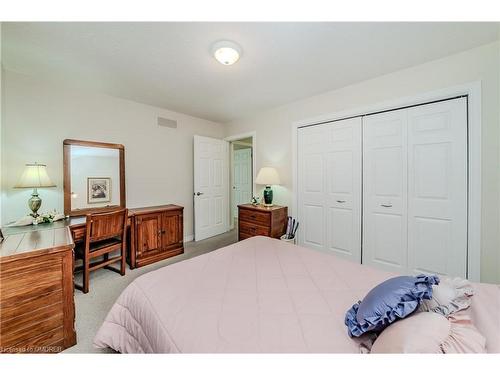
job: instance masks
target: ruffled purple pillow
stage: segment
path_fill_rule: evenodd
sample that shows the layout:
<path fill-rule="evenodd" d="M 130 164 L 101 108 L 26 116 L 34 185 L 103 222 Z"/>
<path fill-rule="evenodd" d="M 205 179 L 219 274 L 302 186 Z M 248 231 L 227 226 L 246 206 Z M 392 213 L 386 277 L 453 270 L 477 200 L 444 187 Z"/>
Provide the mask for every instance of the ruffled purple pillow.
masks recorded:
<path fill-rule="evenodd" d="M 439 278 L 435 276 L 422 275 L 414 277 L 410 276 L 400 276 L 389 279 L 379 284 L 368 293 L 363 300 L 354 305 L 346 312 L 345 322 L 350 337 L 358 337 L 369 331 L 380 332 L 387 326 L 396 320 L 407 316 L 416 310 L 422 300 L 432 298 L 432 285 L 439 284 Z"/>

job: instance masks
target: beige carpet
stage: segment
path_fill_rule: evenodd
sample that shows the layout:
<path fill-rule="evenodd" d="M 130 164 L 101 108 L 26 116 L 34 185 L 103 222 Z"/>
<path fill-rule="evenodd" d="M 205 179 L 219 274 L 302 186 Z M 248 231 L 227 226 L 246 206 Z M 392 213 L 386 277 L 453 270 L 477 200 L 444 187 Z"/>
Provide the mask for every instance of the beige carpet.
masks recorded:
<path fill-rule="evenodd" d="M 237 233 L 235 229 L 224 234 L 201 241 L 197 242 L 189 242 L 185 244 L 185 250 L 184 254 L 133 270 L 127 269 L 125 277 L 114 272 L 103 269 L 92 272 L 90 280 L 90 290 L 88 294 L 83 294 L 80 290 L 75 290 L 76 327 L 77 341 L 76 345 L 64 351 L 64 353 L 97 353 L 112 352 L 94 348 L 92 344 L 94 336 L 105 318 L 108 312 L 125 287 L 137 277 L 143 274 L 162 267 L 209 252 L 233 243 L 237 241 Z M 79 275 L 74 277 L 79 282 Z"/>

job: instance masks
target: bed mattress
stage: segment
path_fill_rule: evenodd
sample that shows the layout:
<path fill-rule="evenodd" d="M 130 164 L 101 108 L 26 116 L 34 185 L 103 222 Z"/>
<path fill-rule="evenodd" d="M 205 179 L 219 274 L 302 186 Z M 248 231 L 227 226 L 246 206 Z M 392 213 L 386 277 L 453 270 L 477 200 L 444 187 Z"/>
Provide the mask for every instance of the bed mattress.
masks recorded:
<path fill-rule="evenodd" d="M 164 267 L 135 279 L 122 293 L 110 311 L 94 340 L 94 345 L 124 353 L 359 353 L 359 339 L 349 339 L 344 321 L 345 312 L 377 284 L 395 275 L 391 273 L 351 262 L 330 254 L 308 249 L 266 237 L 253 237 L 204 255 Z M 500 285 L 474 284 L 475 293 L 471 309 L 471 315 L 479 331 L 487 338 L 487 352 L 500 352 Z"/>

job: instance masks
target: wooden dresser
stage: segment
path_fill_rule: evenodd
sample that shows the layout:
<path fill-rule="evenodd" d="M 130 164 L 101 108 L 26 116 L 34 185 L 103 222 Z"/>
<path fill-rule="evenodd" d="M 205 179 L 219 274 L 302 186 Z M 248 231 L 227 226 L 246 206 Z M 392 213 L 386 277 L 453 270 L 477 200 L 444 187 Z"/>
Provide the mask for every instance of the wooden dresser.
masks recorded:
<path fill-rule="evenodd" d="M 238 205 L 239 212 L 238 217 L 238 241 L 254 236 L 266 236 L 276 238 L 280 238 L 286 231 L 287 220 L 288 212 L 287 207 L 279 206 L 273 205 L 275 206 L 267 207 L 262 205 L 254 206 L 250 204 Z"/>
<path fill-rule="evenodd" d="M 75 311 L 73 295 L 73 252 L 74 244 L 69 229 L 65 227 L 44 227 L 40 224 L 40 228 L 34 226 L 4 229 L 5 240 L 0 244 L 0 352 L 13 353 L 46 353 L 59 352 L 76 344 L 76 335 L 74 327 Z"/>
<path fill-rule="evenodd" d="M 175 205 L 166 205 L 162 206 L 151 207 L 129 210 L 131 219 L 130 226 L 130 240 L 129 263 L 131 268 L 139 267 L 180 254 L 184 252 L 183 241 L 183 207 Z"/>

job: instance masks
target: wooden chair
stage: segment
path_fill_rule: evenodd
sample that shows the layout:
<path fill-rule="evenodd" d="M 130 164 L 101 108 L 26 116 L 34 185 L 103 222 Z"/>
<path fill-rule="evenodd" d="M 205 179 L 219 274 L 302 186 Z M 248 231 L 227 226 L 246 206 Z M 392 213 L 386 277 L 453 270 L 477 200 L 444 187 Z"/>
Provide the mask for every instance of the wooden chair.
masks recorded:
<path fill-rule="evenodd" d="M 86 223 L 85 242 L 75 248 L 75 257 L 83 259 L 83 265 L 74 269 L 77 271 L 83 271 L 83 285 L 81 286 L 75 283 L 75 287 L 87 294 L 89 290 L 89 280 L 90 272 L 101 268 L 105 268 L 119 273 L 125 276 L 126 246 L 126 234 L 128 215 L 128 209 L 121 209 L 116 211 L 104 213 L 90 214 L 86 214 Z M 110 253 L 120 250 L 120 255 L 110 258 Z M 109 266 L 116 262 L 120 262 L 120 269 Z M 104 259 L 92 262 L 91 260 L 101 257 Z"/>

